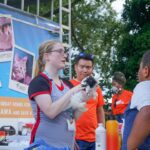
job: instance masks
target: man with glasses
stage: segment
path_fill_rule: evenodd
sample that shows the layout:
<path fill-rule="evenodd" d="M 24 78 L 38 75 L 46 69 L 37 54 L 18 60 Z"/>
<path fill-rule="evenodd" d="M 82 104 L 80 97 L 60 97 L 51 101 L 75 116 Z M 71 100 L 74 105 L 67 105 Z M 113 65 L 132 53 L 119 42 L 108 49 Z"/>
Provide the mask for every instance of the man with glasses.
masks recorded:
<path fill-rule="evenodd" d="M 88 110 L 82 114 L 76 122 L 76 140 L 80 150 L 95 150 L 95 129 L 97 128 L 98 124 L 99 123 L 103 123 L 104 126 L 105 122 L 104 111 L 103 109 L 104 101 L 100 87 L 99 88 L 98 86 L 96 91 L 98 96 L 97 96 L 96 100 L 93 99 L 89 99 L 87 102 L 86 106 Z M 94 59 L 93 55 L 84 53 L 80 53 L 76 58 L 75 60 L 75 64 L 74 68 L 76 73 L 76 78 L 71 80 L 71 83 L 75 86 L 76 86 L 86 77 L 92 75 L 94 66 Z"/>
<path fill-rule="evenodd" d="M 117 71 L 119 72 L 115 72 L 112 80 L 112 92 L 114 92 L 114 95 L 112 97 L 112 106 L 111 104 L 112 111 L 112 115 L 115 116 L 116 120 L 120 123 L 124 122 L 123 121 L 122 118 L 123 120 L 123 115 L 130 101 L 132 96 L 132 92 L 129 91 L 124 89 L 124 84 L 125 86 L 126 80 L 125 75 L 121 72 Z"/>

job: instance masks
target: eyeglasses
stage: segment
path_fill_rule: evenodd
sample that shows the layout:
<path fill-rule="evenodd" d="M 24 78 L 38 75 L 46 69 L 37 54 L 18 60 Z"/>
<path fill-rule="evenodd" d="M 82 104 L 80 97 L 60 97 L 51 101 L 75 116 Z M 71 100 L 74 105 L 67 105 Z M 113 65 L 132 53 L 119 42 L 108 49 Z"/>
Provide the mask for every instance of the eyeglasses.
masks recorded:
<path fill-rule="evenodd" d="M 83 52 L 79 53 L 78 57 L 77 55 L 78 59 L 80 58 L 84 58 L 86 59 L 93 60 L 94 59 L 94 55 L 90 54 L 87 54 Z"/>
<path fill-rule="evenodd" d="M 49 52 L 56 52 L 62 54 L 66 54 L 66 51 L 62 49 L 56 49 L 58 50 L 53 50 Z"/>

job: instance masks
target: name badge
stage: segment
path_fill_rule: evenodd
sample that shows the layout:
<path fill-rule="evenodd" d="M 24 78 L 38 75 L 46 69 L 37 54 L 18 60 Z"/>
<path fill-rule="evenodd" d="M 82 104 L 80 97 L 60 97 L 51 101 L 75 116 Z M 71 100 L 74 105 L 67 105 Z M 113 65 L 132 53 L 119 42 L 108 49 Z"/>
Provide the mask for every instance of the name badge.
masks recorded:
<path fill-rule="evenodd" d="M 75 124 L 75 120 L 73 119 L 67 119 L 68 132 L 69 131 L 75 131 L 76 129 Z"/>

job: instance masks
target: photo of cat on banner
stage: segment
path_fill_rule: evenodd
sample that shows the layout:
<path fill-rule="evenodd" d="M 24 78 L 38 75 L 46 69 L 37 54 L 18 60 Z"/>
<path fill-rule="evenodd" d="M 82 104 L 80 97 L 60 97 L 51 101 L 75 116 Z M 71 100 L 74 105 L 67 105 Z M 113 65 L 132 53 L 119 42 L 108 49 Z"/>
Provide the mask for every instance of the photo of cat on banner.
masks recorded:
<path fill-rule="evenodd" d="M 12 20 L 11 16 L 5 15 L 0 14 L 0 62 L 6 61 L 10 61 L 11 60 L 12 52 L 14 48 L 14 34 Z"/>
<path fill-rule="evenodd" d="M 15 48 L 13 54 L 11 67 L 10 74 L 9 88 L 10 88 L 17 91 L 27 94 L 28 86 L 33 76 L 34 71 L 33 73 L 34 63 L 35 58 L 34 54 L 18 46 L 15 46 Z"/>

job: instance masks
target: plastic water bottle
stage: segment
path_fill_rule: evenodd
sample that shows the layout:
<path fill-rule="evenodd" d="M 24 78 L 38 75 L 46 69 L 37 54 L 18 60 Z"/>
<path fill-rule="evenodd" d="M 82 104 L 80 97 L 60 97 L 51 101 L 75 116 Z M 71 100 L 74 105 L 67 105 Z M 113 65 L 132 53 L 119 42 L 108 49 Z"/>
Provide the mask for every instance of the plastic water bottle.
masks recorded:
<path fill-rule="evenodd" d="M 106 132 L 105 128 L 104 128 L 102 123 L 100 123 L 99 125 L 98 123 L 98 128 L 96 130 L 96 150 L 106 150 Z"/>

